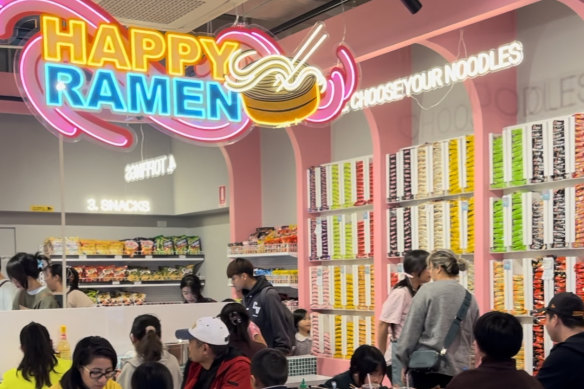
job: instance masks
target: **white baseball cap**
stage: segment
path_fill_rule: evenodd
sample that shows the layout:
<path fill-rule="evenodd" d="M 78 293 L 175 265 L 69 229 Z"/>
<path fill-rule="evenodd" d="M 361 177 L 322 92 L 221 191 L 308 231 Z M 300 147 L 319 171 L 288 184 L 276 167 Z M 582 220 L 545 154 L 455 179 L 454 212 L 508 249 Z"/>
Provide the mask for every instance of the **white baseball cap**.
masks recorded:
<path fill-rule="evenodd" d="M 229 332 L 226 326 L 221 319 L 214 317 L 203 317 L 198 319 L 194 326 L 189 329 L 182 329 L 176 330 L 175 335 L 177 339 L 187 340 L 196 339 L 202 342 L 213 345 L 227 345 L 229 340 Z"/>

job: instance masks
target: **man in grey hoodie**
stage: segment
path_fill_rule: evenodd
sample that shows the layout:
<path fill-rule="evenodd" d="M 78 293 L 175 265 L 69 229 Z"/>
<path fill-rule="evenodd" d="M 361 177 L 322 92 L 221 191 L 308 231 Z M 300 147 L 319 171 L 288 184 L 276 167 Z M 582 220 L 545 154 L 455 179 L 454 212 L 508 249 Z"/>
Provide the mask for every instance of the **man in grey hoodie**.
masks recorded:
<path fill-rule="evenodd" d="M 268 347 L 277 349 L 281 351 L 286 355 L 290 354 L 294 345 L 295 328 L 292 314 L 287 307 L 282 304 L 281 299 L 278 292 L 264 276 L 254 276 L 252 263 L 244 258 L 237 258 L 230 262 L 227 268 L 227 277 L 231 279 L 233 285 L 237 291 L 243 294 L 243 302 L 249 314 L 250 318 L 260 329 L 267 343 Z"/>

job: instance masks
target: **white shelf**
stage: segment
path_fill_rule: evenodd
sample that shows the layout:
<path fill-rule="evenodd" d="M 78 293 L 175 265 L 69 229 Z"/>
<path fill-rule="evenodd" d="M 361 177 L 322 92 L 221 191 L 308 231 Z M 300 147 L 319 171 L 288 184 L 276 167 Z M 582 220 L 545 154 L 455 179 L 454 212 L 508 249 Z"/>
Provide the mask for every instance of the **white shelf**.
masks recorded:
<path fill-rule="evenodd" d="M 309 216 L 313 216 L 338 214 L 358 212 L 365 211 L 373 211 L 373 204 L 367 204 L 365 205 L 348 207 L 346 208 L 340 208 L 323 211 L 308 211 Z"/>
<path fill-rule="evenodd" d="M 552 189 L 575 185 L 584 183 L 584 177 L 577 178 L 570 178 L 562 180 L 552 181 L 547 181 L 539 183 L 530 183 L 522 185 L 516 186 L 508 186 L 500 188 L 496 188 L 492 187 L 489 188 L 490 191 L 515 191 L 525 189 L 531 189 L 529 190 L 538 189 Z"/>
<path fill-rule="evenodd" d="M 370 315 L 374 315 L 374 311 L 372 310 L 347 309 L 324 308 L 318 308 L 310 307 L 310 310 L 325 313 L 332 313 L 344 315 L 364 315 L 368 316 Z"/>
<path fill-rule="evenodd" d="M 277 284 L 272 283 L 272 286 L 276 288 L 287 288 L 298 289 L 298 284 L 290 284 L 286 283 L 280 284 L 275 283 Z M 233 287 L 233 285 L 230 281 L 230 283 L 228 283 L 228 287 Z"/>
<path fill-rule="evenodd" d="M 245 254 L 234 254 L 228 253 L 229 258 L 252 258 L 259 257 L 257 258 L 264 257 L 290 257 L 297 258 L 298 254 L 297 252 L 273 252 L 269 253 L 265 253 Z"/>
<path fill-rule="evenodd" d="M 67 256 L 66 261 L 69 263 L 85 263 L 89 264 L 94 263 L 116 262 L 135 263 L 155 263 L 153 264 L 168 262 L 176 263 L 179 262 L 193 263 L 194 262 L 198 263 L 204 261 L 203 254 L 199 255 L 159 256 L 140 256 L 136 257 L 122 256 L 101 256 L 97 255 L 93 256 L 85 256 L 81 255 L 77 256 Z M 51 262 L 62 262 L 62 257 L 60 256 L 51 256 Z"/>
<path fill-rule="evenodd" d="M 88 283 L 79 283 L 79 289 L 104 289 L 106 288 L 111 289 L 134 288 L 139 288 L 162 287 L 176 287 L 180 286 L 180 281 L 167 281 L 169 282 L 153 283 L 130 283 L 110 284 Z"/>
<path fill-rule="evenodd" d="M 426 202 L 444 200 L 450 200 L 460 198 L 469 198 L 473 196 L 475 192 L 465 192 L 457 194 L 448 194 L 432 196 L 407 200 L 388 201 L 387 205 L 392 207 L 401 206 L 414 205 Z"/>

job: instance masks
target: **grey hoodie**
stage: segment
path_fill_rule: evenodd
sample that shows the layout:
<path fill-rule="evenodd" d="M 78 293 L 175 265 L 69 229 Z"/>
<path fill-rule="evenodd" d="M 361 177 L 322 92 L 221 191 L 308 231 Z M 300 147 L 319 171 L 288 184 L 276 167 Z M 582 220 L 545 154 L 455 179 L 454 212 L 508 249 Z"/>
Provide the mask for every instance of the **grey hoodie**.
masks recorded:
<path fill-rule="evenodd" d="M 175 356 L 171 354 L 165 349 L 162 354 L 161 358 L 158 362 L 164 365 L 169 369 L 173 379 L 173 389 L 181 389 L 182 379 L 182 373 L 178 361 Z M 142 359 L 135 355 L 134 357 L 125 362 L 117 381 L 122 387 L 124 389 L 132 389 L 131 384 L 132 376 L 137 367 L 143 363 Z"/>

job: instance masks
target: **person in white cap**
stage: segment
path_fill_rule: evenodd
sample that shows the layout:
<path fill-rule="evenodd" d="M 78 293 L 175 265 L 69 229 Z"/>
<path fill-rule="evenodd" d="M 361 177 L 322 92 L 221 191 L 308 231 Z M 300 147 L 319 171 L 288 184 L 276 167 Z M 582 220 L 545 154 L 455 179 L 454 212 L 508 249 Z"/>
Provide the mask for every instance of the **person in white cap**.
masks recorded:
<path fill-rule="evenodd" d="M 210 317 L 199 318 L 193 328 L 177 330 L 175 334 L 177 339 L 189 340 L 189 357 L 191 362 L 184 381 L 183 389 L 211 389 L 230 388 L 251 389 L 251 383 L 250 360 L 246 357 L 241 355 L 228 345 L 229 339 L 229 332 L 226 326 L 219 318 Z"/>

